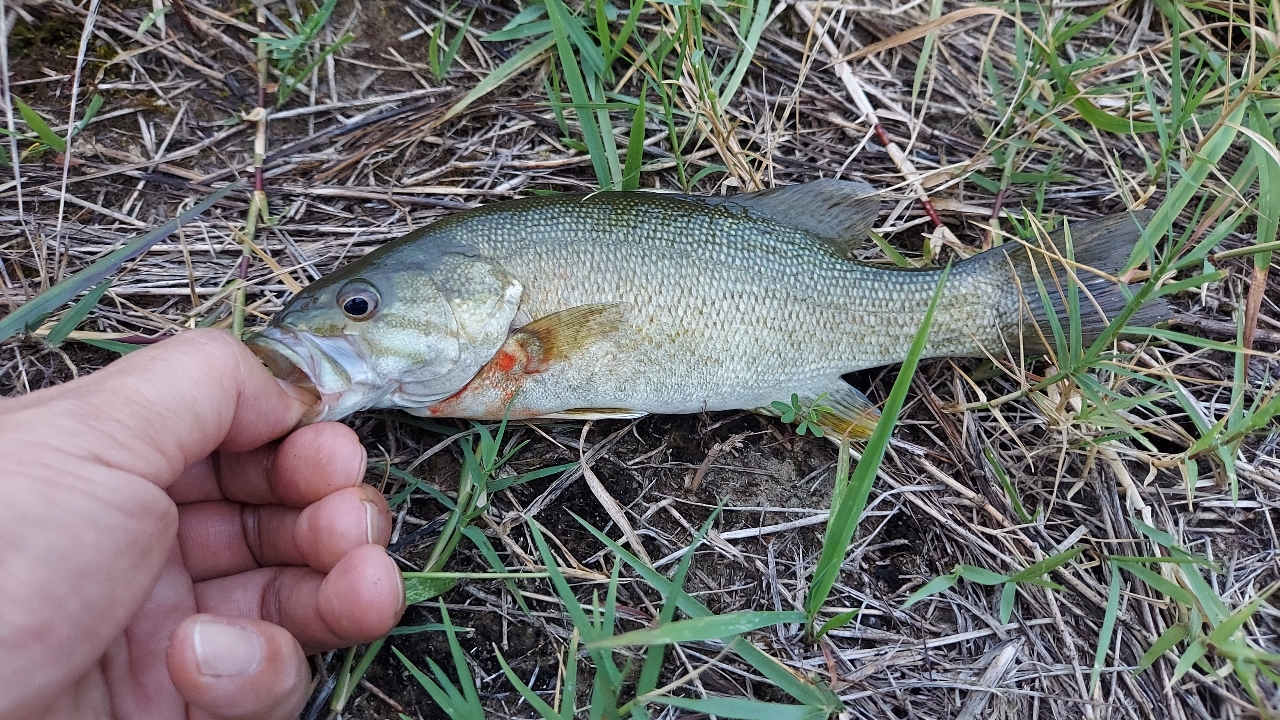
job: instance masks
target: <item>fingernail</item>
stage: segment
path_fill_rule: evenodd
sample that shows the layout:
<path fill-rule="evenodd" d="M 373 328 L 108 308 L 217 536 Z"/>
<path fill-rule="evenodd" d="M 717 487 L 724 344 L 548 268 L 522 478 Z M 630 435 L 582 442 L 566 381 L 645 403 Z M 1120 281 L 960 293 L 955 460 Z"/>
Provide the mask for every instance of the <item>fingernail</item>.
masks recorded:
<path fill-rule="evenodd" d="M 407 610 L 407 596 L 404 577 L 403 573 L 397 568 L 395 573 L 398 580 L 400 600 L 399 605 L 398 614 L 401 615 Z"/>
<path fill-rule="evenodd" d="M 277 378 L 277 381 L 282 389 L 289 395 L 296 400 L 308 406 L 314 405 L 320 400 L 319 396 L 299 386 L 282 379 Z"/>
<path fill-rule="evenodd" d="M 381 534 L 382 514 L 378 506 L 371 502 L 366 501 L 362 501 L 365 508 L 366 516 L 366 531 L 368 543 L 378 543 Z"/>
<path fill-rule="evenodd" d="M 246 675 L 256 670 L 262 659 L 263 649 L 261 640 L 255 633 L 240 627 L 207 620 L 201 620 L 196 623 L 193 635 L 195 655 L 200 672 L 208 676 L 239 676 Z"/>
<path fill-rule="evenodd" d="M 358 473 L 356 476 L 357 482 L 362 482 L 368 470 L 368 450 L 362 444 L 360 445 L 362 456 L 358 468 Z"/>

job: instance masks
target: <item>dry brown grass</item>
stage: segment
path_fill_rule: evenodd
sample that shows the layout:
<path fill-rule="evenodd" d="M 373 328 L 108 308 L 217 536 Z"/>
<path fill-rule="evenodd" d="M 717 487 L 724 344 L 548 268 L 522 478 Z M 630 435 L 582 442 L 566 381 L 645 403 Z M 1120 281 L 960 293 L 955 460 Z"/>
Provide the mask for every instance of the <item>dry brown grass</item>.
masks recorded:
<path fill-rule="evenodd" d="M 851 717 L 1237 718 L 1280 710 L 1277 687 L 1261 675 L 1251 695 L 1229 671 L 1216 678 L 1198 667 L 1172 682 L 1176 656 L 1168 654 L 1143 673 L 1133 669 L 1156 636 L 1185 618 L 1185 609 L 1129 574 L 1122 574 L 1118 619 L 1097 689 L 1088 687 L 1111 581 L 1107 555 L 1155 555 L 1134 518 L 1174 534 L 1185 549 L 1219 564 L 1205 579 L 1229 609 L 1243 606 L 1280 578 L 1274 509 L 1280 493 L 1280 432 L 1271 424 L 1241 445 L 1236 456 L 1237 500 L 1220 461 L 1206 454 L 1190 478 L 1177 462 L 1199 434 L 1177 403 L 1165 398 L 1122 415 L 1153 444 L 1148 448 L 1078 412 L 1089 404 L 1072 381 L 1028 393 L 1024 383 L 1050 374 L 1041 363 L 1022 376 L 979 362 L 941 360 L 923 366 L 827 612 L 861 609 L 858 620 L 809 645 L 795 625 L 751 633 L 752 642 L 797 671 L 831 684 Z M 446 212 L 532 192 L 596 187 L 590 159 L 567 145 L 543 90 L 548 64 L 542 60 L 445 123 L 444 113 L 525 43 L 481 43 L 519 10 L 511 3 L 448 5 L 343 0 L 316 47 L 350 31 L 355 41 L 322 64 L 267 125 L 264 185 L 273 221 L 257 228 L 251 250 L 242 241 L 249 196 L 229 200 L 129 264 L 74 338 L 142 341 L 198 326 L 232 327 L 239 296 L 249 327 L 267 320 L 295 288 Z M 1151 135 L 1103 133 L 1063 106 L 1049 122 L 992 93 L 982 62 L 1011 97 L 1020 86 L 1012 24 L 981 12 L 929 27 L 930 4 L 805 2 L 778 4 L 740 89 L 727 106 L 700 90 L 694 67 L 677 72 L 688 173 L 723 164 L 694 189 L 709 193 L 837 175 L 859 175 L 894 194 L 879 231 L 911 258 L 971 252 L 1009 228 L 1008 214 L 1081 218 L 1163 201 L 1167 177 L 1151 170 L 1160 151 Z M 142 2 L 8 4 L 10 87 L 58 127 L 66 123 L 76 80 L 76 118 L 93 92 L 105 96 L 104 108 L 65 157 L 47 153 L 0 173 L 0 314 L 236 175 L 251 179 L 258 99 L 253 5 L 182 0 L 141 38 L 134 32 L 151 8 Z M 835 449 L 753 415 L 723 414 L 513 430 L 531 443 L 512 464 L 521 471 L 586 457 L 659 568 L 668 571 L 716 503 L 727 507 L 708 542 L 698 548 L 688 588 L 716 612 L 800 608 L 830 502 Z M 1276 280 L 1244 256 L 1217 262 L 1225 276 L 1174 298 L 1183 330 L 1229 343 L 1236 339 L 1235 311 L 1249 312 L 1256 351 L 1238 379 L 1229 353 L 1165 341 L 1134 348 L 1127 367 L 1180 386 L 1210 423 L 1227 413 L 1234 381 L 1251 401 L 1275 392 L 1280 321 Z M 520 583 L 533 614 L 523 614 L 501 582 L 465 582 L 444 596 L 455 623 L 476 629 L 462 638 L 492 716 L 532 717 L 494 660 L 495 645 L 534 689 L 553 695 L 572 628 L 547 583 Z M 511 568 L 538 566 L 525 519 L 536 514 L 587 601 L 614 561 L 568 514 L 620 535 L 578 474 L 494 495 L 481 525 Z M 1075 78 L 1091 87 L 1123 86 L 1145 75 L 1164 104 L 1170 91 L 1170 27 L 1153 2 L 1120 3 L 1058 50 L 1065 63 L 1110 49 L 1117 58 Z M 458 452 L 439 435 L 378 414 L 352 419 L 371 452 L 447 491 L 457 484 Z M 51 348 L 37 334 L 0 343 L 0 394 L 25 393 L 100 368 L 113 354 L 75 342 Z M 1007 574 L 1077 545 L 1086 551 L 1050 576 L 1067 590 L 1021 587 L 1011 623 L 999 622 L 999 589 L 968 583 L 903 610 L 908 594 L 961 563 Z M 681 645 L 669 655 L 662 683 L 690 676 L 678 691 L 788 700 L 716 643 Z M 343 712 L 348 717 L 438 716 L 439 711 L 389 654 L 382 655 Z M 1213 12 L 1249 17 L 1247 4 L 1213 3 L 1183 13 L 1194 35 L 1240 75 L 1259 66 L 1257 41 Z M 395 549 L 410 569 L 425 561 L 443 508 L 418 492 L 399 512 Z M 1263 204 L 1256 182 L 1229 187 L 1252 146 L 1241 136 L 1202 185 L 1197 196 Z M 455 33 L 472 5 L 477 14 L 450 74 L 439 84 L 431 76 L 425 32 L 445 16 Z M 649 122 L 643 187 L 679 187 L 671 139 L 658 113 Z M 626 582 L 618 599 L 627 630 L 654 622 L 660 598 L 641 582 Z M 738 45 L 735 15 L 706 10 L 705 51 L 723 64 Z M 1280 613 L 1266 603 L 1242 629 L 1254 648 L 1279 652 Z M 390 643 L 421 664 L 449 653 L 439 634 L 393 636 Z M 646 3 L 636 34 L 651 39 L 671 30 L 673 7 Z M 987 452 L 1013 481 L 1033 522 L 1020 522 Z M 1105 110 L 1145 109 L 1130 87 L 1095 101 Z M 1151 391 L 1104 368 L 1097 376 L 1122 396 Z M 1177 159 L 1184 164 L 1209 129 L 1187 124 Z M 883 401 L 893 369 L 853 379 Z M 1105 3 L 1058 3 L 1052 17 L 1080 19 Z M 288 0 L 267 5 L 271 30 L 306 4 Z M 925 32 L 936 33 L 917 97 L 912 90 Z M 320 699 L 343 655 L 317 658 Z M 1254 243 L 1251 219 L 1214 252 Z M 486 570 L 479 556 L 461 550 L 451 568 Z M 431 605 L 410 609 L 406 625 L 438 621 Z M 641 69 L 622 76 L 618 92 L 634 94 Z M 1257 90 L 1277 117 L 1274 79 Z M 1010 173 L 1050 173 L 1049 182 L 1019 182 Z M 1174 583 L 1196 566 L 1163 567 Z M 87 19 L 93 20 L 82 59 L 77 48 Z M 375 470 L 389 494 L 401 487 Z M 967 5 L 938 2 L 942 15 Z M 614 113 L 623 133 L 630 113 Z"/>

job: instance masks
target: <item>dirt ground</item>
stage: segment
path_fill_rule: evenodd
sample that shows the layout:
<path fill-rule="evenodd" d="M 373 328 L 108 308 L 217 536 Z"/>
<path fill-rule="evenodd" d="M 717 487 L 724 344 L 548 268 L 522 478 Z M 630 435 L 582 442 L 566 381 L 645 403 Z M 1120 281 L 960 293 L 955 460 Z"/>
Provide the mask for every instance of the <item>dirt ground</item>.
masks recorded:
<path fill-rule="evenodd" d="M 1111 582 L 1110 555 L 1153 555 L 1134 518 L 1174 534 L 1183 548 L 1222 569 L 1203 577 L 1229 608 L 1240 607 L 1280 579 L 1274 510 L 1280 483 L 1280 431 L 1267 424 L 1237 450 L 1235 499 L 1224 467 L 1211 455 L 1173 463 L 1201 433 L 1182 405 L 1167 395 L 1124 409 L 1148 447 L 1096 416 L 1082 417 L 1079 389 L 1063 383 L 1029 395 L 999 362 L 943 359 L 923 362 L 825 616 L 860 609 L 857 619 L 811 645 L 796 624 L 750 632 L 751 642 L 802 675 L 830 684 L 852 718 L 1244 718 L 1280 711 L 1280 692 L 1263 676 L 1251 693 L 1227 667 L 1220 678 L 1199 667 L 1174 680 L 1177 657 L 1167 653 L 1142 673 L 1135 668 L 1153 640 L 1187 613 L 1131 574 L 1122 575 L 1118 617 L 1096 690 L 1089 687 Z M 0 342 L 0 395 L 18 395 L 98 369 L 117 356 L 79 339 L 139 342 L 198 326 L 231 327 L 236 287 L 245 288 L 246 326 L 262 324 L 289 298 L 291 282 L 302 286 L 389 240 L 459 209 L 547 190 L 594 189 L 591 159 L 565 141 L 558 108 L 547 103 L 551 65 L 540 59 L 448 121 L 440 117 L 529 41 L 481 42 L 522 11 L 514 0 L 459 4 L 342 0 L 313 44 L 318 50 L 350 32 L 353 41 L 320 65 L 268 124 L 264 185 L 273 219 L 254 242 L 282 271 L 245 250 L 231 230 L 244 227 L 248 194 L 237 193 L 130 264 L 70 342 L 55 349 L 35 335 Z M 695 122 L 702 107 L 684 107 L 689 140 L 677 154 L 661 113 L 649 117 L 642 187 L 680 188 L 678 153 L 691 174 L 721 163 L 689 190 L 709 194 L 844 174 L 893 190 L 877 229 L 912 260 L 930 247 L 932 207 L 965 249 L 980 249 L 1000 208 L 1091 218 L 1142 202 L 1154 209 L 1166 193 L 1150 179 L 1150 135 L 1102 135 L 1064 109 L 1062 125 L 1032 132 L 1029 118 L 1010 111 L 1016 171 L 1050 178 L 988 189 L 1001 173 L 990 154 L 1002 113 L 984 88 L 989 76 L 1009 87 L 1015 74 L 1010 27 L 977 15 L 946 27 L 918 104 L 911 101 L 919 38 L 851 61 L 888 137 L 920 170 L 943 171 L 923 205 L 823 46 L 825 36 L 845 55 L 929 21 L 927 3 L 818 6 L 829 22 L 810 25 L 816 3 L 778 3 L 721 126 Z M 251 180 L 259 84 L 254 60 L 255 6 L 249 2 L 175 0 L 161 22 L 137 33 L 153 6 L 139 0 L 102 2 L 82 61 L 76 58 L 89 6 L 50 0 L 9 6 L 8 58 L 11 90 L 57 126 L 66 126 L 78 66 L 77 118 L 92 94 L 103 97 L 102 110 L 71 147 L 63 217 L 58 217 L 64 154 L 28 152 L 17 184 L 10 166 L 0 170 L 0 315 L 235 176 Z M 715 612 L 798 609 L 820 550 L 836 468 L 837 448 L 770 419 L 746 413 L 713 413 L 582 424 L 515 425 L 506 442 L 529 441 L 507 468 L 520 473 L 597 454 L 591 468 L 622 508 L 664 574 L 717 505 L 724 504 L 712 537 L 697 549 L 686 589 Z M 501 581 L 462 581 L 444 596 L 490 716 L 535 717 L 502 673 L 496 653 L 548 701 L 559 686 L 572 626 L 548 581 L 522 580 L 527 616 Z M 616 560 L 577 519 L 619 538 L 619 531 L 580 477 L 563 488 L 554 475 L 495 494 L 479 526 L 512 569 L 537 556 L 525 522 L 532 515 L 552 538 L 562 566 L 606 579 Z M 1280 293 L 1274 273 L 1256 278 L 1248 256 L 1218 262 L 1223 278 L 1172 298 L 1182 331 L 1230 344 L 1253 282 L 1266 288 L 1242 391 L 1250 402 L 1271 399 L 1280 370 Z M 348 718 L 447 717 L 389 650 L 394 647 L 422 668 L 431 659 L 454 672 L 442 632 L 392 635 L 340 715 Z M 350 418 L 370 452 L 446 494 L 457 487 L 462 454 L 456 443 L 416 463 L 445 437 L 394 414 L 370 413 Z M 1235 378 L 1232 353 L 1169 342 L 1120 346 L 1140 372 L 1170 372 L 1211 422 L 1226 412 Z M 1126 80 L 1169 49 L 1155 3 L 1115 3 L 1099 23 L 1064 41 L 1063 57 L 1074 61 L 1117 42 L 1125 61 L 1102 69 Z M 676 694 L 794 701 L 715 641 L 677 646 L 668 656 L 660 686 L 702 668 Z M 1008 574 L 1075 546 L 1084 552 L 1049 576 L 1062 591 L 1022 585 L 1010 623 L 999 620 L 1000 589 L 962 581 L 946 593 L 904 609 L 910 593 L 962 563 Z M 393 553 L 411 570 L 428 559 L 445 507 L 417 491 L 399 511 Z M 644 628 L 656 619 L 661 596 L 625 570 L 618 600 L 621 629 Z M 473 8 L 476 14 L 455 62 L 440 81 L 432 75 L 427 29 L 450 17 L 450 37 Z M 728 66 L 745 34 L 728 10 L 707 8 L 706 51 L 716 69 Z M 344 650 L 315 658 L 316 692 L 304 718 L 325 718 Z M 1280 616 L 1269 601 L 1242 629 L 1251 647 L 1277 653 Z M 1202 195 L 1217 198 L 1249 151 L 1239 143 L 1225 153 Z M 883 404 L 897 367 L 852 374 L 845 379 Z M 635 32 L 657 37 L 673 4 L 649 3 Z M 484 572 L 490 565 L 464 541 L 448 569 Z M 1120 395 L 1149 392 L 1151 387 L 1112 372 L 1099 381 Z M 435 603 L 410 607 L 404 626 L 440 622 Z M 1220 251 L 1254 243 L 1252 219 L 1228 234 Z M 269 3 L 277 20 L 306 15 L 307 0 Z M 403 485 L 374 467 L 368 479 L 393 496 Z M 1033 520 L 1023 522 L 1000 479 L 1003 472 Z M 575 579 L 578 597 L 587 603 L 603 584 Z M 1089 14 L 1105 4 L 1078 3 L 1055 12 Z M 1053 371 L 1039 360 L 1027 366 L 1033 381 Z M 886 254 L 870 244 L 864 259 L 886 263 Z M 613 112 L 615 126 L 628 128 L 630 113 Z M 661 717 L 698 716 L 666 707 Z M 943 242 L 942 262 L 958 248 Z M 988 181 L 958 181 L 971 171 Z"/>

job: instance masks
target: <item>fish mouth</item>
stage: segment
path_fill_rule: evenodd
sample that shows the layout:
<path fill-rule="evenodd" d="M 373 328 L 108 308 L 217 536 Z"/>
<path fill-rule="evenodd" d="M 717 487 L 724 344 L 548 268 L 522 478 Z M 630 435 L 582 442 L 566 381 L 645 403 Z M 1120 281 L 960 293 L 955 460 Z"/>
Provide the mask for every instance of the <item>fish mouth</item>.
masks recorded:
<path fill-rule="evenodd" d="M 276 377 L 307 390 L 321 399 L 307 413 L 299 424 L 304 424 L 341 419 L 358 410 L 365 409 L 364 402 L 365 393 L 352 382 L 352 376 L 346 365 L 360 362 L 347 343 L 324 343 L 335 347 L 325 347 L 308 335 L 269 325 L 262 330 L 247 336 L 244 341 L 249 348 Z"/>
<path fill-rule="evenodd" d="M 250 349 L 276 377 L 314 393 L 316 389 L 310 375 L 302 367 L 303 361 L 285 346 L 277 342 L 261 336 L 250 336 L 244 340 Z"/>

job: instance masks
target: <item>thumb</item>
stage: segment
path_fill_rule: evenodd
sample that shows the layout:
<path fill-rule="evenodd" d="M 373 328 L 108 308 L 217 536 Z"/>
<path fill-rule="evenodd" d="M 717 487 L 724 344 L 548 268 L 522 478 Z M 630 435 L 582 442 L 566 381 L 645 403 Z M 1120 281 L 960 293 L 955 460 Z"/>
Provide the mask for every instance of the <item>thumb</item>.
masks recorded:
<path fill-rule="evenodd" d="M 284 720 L 296 718 L 303 709 L 310 690 L 310 673 L 302 649 L 296 639 L 282 627 L 264 621 L 199 614 L 185 619 L 172 634 L 167 657 L 169 673 L 176 689 L 190 705 L 220 719 Z"/>

